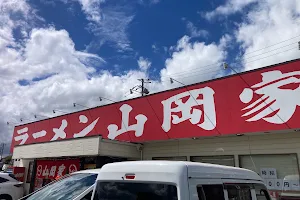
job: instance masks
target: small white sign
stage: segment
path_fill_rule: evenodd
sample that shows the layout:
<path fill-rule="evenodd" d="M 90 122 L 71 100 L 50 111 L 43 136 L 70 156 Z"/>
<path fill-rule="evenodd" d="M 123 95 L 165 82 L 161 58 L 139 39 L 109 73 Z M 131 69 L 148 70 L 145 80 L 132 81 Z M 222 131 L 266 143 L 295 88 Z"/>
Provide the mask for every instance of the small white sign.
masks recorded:
<path fill-rule="evenodd" d="M 260 174 L 262 178 L 267 179 L 277 179 L 277 172 L 275 168 L 261 168 L 260 170 Z"/>
<path fill-rule="evenodd" d="M 291 190 L 292 186 L 291 185 L 291 181 L 287 180 L 283 180 L 283 190 L 287 191 L 285 190 Z"/>
<path fill-rule="evenodd" d="M 260 174 L 263 179 L 267 179 L 268 177 L 268 168 L 261 168 L 260 170 Z"/>
<path fill-rule="evenodd" d="M 267 188 L 270 189 L 270 190 L 275 188 L 275 180 L 273 179 L 267 179 Z"/>
<path fill-rule="evenodd" d="M 291 186 L 291 190 L 295 190 L 299 191 L 300 189 L 300 185 L 299 180 L 292 180 L 291 182 L 290 180 Z"/>
<path fill-rule="evenodd" d="M 277 190 L 282 190 L 283 188 L 283 180 L 281 179 L 275 179 L 274 189 Z"/>
<path fill-rule="evenodd" d="M 268 168 L 268 177 L 271 179 L 277 179 L 277 172 L 275 168 Z"/>

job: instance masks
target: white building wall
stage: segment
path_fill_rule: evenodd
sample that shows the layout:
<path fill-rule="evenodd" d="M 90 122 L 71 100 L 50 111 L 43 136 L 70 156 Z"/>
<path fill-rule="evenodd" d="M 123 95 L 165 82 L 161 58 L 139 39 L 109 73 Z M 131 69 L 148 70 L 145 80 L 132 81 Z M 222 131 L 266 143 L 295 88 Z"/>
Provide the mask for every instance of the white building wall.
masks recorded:
<path fill-rule="evenodd" d="M 137 145 L 135 144 L 130 143 L 120 142 L 109 140 L 102 140 L 99 146 L 99 154 L 102 155 L 106 155 L 120 157 L 130 158 L 135 160 L 136 159 L 140 159 L 140 153 L 137 149 Z"/>
<path fill-rule="evenodd" d="M 276 154 L 297 153 L 299 160 L 300 150 L 300 132 L 291 132 L 289 133 L 282 133 L 262 134 L 247 136 L 248 135 L 240 136 L 228 136 L 205 138 L 193 140 L 192 139 L 184 140 L 179 140 L 163 142 L 153 142 L 144 144 L 143 156 L 145 160 L 150 160 L 154 157 L 162 157 L 183 156 L 187 156 L 188 161 L 191 156 L 204 156 L 227 155 L 235 155 L 235 165 L 239 167 L 239 163 L 238 155 L 261 154 Z"/>
<path fill-rule="evenodd" d="M 134 159 L 140 159 L 140 153 L 137 149 L 136 144 L 115 141 L 102 139 L 103 138 L 96 136 L 98 137 L 91 137 L 76 139 L 61 141 L 51 142 L 45 143 L 16 146 L 13 153 L 13 159 L 23 159 L 46 158 L 57 158 L 66 156 L 70 157 L 75 156 L 91 156 L 95 155 L 112 156 L 129 158 Z"/>
<path fill-rule="evenodd" d="M 54 157 L 73 156 L 96 155 L 98 154 L 98 150 L 99 144 L 101 138 L 97 136 L 98 137 L 91 137 L 76 139 L 61 141 L 51 142 L 47 143 L 33 144 L 20 146 L 16 146 L 14 149 L 13 155 L 13 159 L 21 158 L 45 158 Z"/>

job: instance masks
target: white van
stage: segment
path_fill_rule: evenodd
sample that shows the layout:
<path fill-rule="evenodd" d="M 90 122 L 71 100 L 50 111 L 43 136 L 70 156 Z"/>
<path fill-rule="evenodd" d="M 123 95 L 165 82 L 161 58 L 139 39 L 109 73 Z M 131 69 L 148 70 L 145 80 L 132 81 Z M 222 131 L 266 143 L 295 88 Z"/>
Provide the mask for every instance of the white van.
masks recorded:
<path fill-rule="evenodd" d="M 106 164 L 100 171 L 92 198 L 94 200 L 271 200 L 271 199 L 262 179 L 258 174 L 252 171 L 244 169 L 217 165 L 191 162 L 171 161 L 133 161 L 131 162 L 125 162 Z"/>

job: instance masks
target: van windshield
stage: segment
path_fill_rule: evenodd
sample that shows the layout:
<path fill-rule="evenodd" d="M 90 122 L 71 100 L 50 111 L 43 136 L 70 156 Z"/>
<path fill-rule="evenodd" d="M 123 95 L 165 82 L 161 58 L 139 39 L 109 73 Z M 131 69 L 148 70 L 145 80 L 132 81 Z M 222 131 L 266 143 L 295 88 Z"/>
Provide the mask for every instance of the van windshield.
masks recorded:
<path fill-rule="evenodd" d="M 177 190 L 176 186 L 172 185 L 165 184 L 151 183 L 146 183 L 134 182 L 136 183 L 128 182 L 102 182 L 98 181 L 94 197 L 94 200 L 155 200 L 177 200 Z"/>

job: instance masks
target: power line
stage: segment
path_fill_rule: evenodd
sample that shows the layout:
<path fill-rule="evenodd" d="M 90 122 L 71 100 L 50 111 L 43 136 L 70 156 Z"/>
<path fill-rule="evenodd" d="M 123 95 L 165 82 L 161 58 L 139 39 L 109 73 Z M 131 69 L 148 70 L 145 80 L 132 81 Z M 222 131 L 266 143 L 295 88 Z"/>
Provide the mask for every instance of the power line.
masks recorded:
<path fill-rule="evenodd" d="M 211 66 L 219 64 L 223 64 L 220 62 L 219 62 L 212 64 L 198 67 L 196 68 L 185 68 L 190 70 L 186 70 L 179 72 L 174 73 L 166 75 L 167 76 L 161 76 L 162 79 L 162 77 L 166 77 L 168 78 L 182 75 L 187 74 L 193 73 L 195 72 L 206 71 L 213 72 L 213 70 L 209 71 L 210 69 L 214 69 L 212 67 L 207 69 L 203 69 L 204 67 Z M 259 56 L 272 52 L 276 50 L 282 49 L 282 48 L 290 46 L 297 43 L 290 43 L 290 44 L 265 52 L 252 56 L 251 56 L 247 58 L 243 57 L 245 58 L 240 57 L 242 58 L 237 59 L 237 61 L 241 61 L 249 59 L 255 57 Z M 259 59 L 251 60 L 243 63 L 248 63 L 263 59 L 269 57 L 273 55 L 277 55 L 277 54 L 286 52 L 293 49 L 294 48 L 290 49 L 273 54 L 262 58 L 257 58 Z M 196 70 L 191 70 L 193 69 L 195 69 Z M 265 49 L 264 47 L 263 49 Z M 246 55 L 245 53 L 244 55 Z"/>
<path fill-rule="evenodd" d="M 274 54 L 261 58 L 255 60 L 244 62 L 244 64 L 247 63 L 255 62 L 255 61 L 267 58 L 278 54 L 287 52 L 292 50 L 299 49 L 297 48 L 290 48 L 292 49 L 288 49 L 284 51 L 278 52 Z"/>
<path fill-rule="evenodd" d="M 193 73 L 197 71 L 199 70 L 196 70 L 196 71 L 192 71 L 185 73 L 181 73 L 183 74 L 183 76 L 178 76 L 180 75 L 174 76 L 181 79 L 182 78 L 186 78 L 196 76 L 200 76 L 204 74 L 208 74 L 211 73 L 220 71 L 218 70 L 214 70 L 207 72 L 199 74 L 195 74 Z M 276 55 L 287 52 L 292 50 L 299 49 L 294 47 L 290 49 L 289 49 L 279 52 L 273 54 L 260 58 L 257 59 L 244 62 L 242 63 L 245 64 L 250 63 L 260 60 Z M 173 77 L 170 76 L 163 76 L 160 78 L 166 78 L 168 79 Z M 184 76 L 184 75 L 185 74 L 194 74 L 192 75 L 188 76 L 190 75 Z M 166 81 L 162 81 L 160 82 L 164 82 Z"/>
<path fill-rule="evenodd" d="M 269 46 L 259 49 L 256 50 L 245 54 L 243 54 L 243 56 L 251 54 L 258 51 L 263 50 L 270 47 L 275 46 L 277 45 L 295 38 L 300 37 L 300 35 L 298 35 L 298 36 L 290 38 L 290 39 L 285 40 L 278 43 L 273 44 Z M 283 46 L 280 47 L 275 49 L 269 50 L 271 51 L 263 52 L 263 53 L 248 57 L 249 58 L 245 58 L 243 59 L 247 59 L 258 56 L 274 51 L 291 45 L 296 43 L 290 43 L 290 44 Z M 186 71 L 190 71 L 186 69 L 194 69 L 203 68 L 219 64 L 222 64 L 222 62 L 217 62 L 212 64 L 206 65 L 205 65 L 195 68 L 186 68 L 185 72 Z M 170 76 L 174 76 L 176 74 L 181 74 L 181 72 L 176 73 L 168 74 Z M 241 60 L 244 58 L 240 58 L 237 60 Z"/>
<path fill-rule="evenodd" d="M 256 50 L 253 51 L 248 53 L 244 54 L 244 56 L 250 54 L 251 54 L 258 51 L 265 49 L 270 47 L 275 46 L 277 45 L 285 42 L 296 38 L 299 37 L 300 37 L 300 35 L 294 37 L 281 41 L 282 42 L 275 43 L 266 47 Z"/>
<path fill-rule="evenodd" d="M 195 68 L 195 67 L 184 68 L 186 69 L 183 71 L 191 71 L 188 69 L 197 69 L 201 68 L 201 70 L 204 70 L 211 69 L 211 67 L 212 66 L 219 65 L 223 63 L 222 62 L 218 62 L 211 64 L 207 65 L 203 65 Z M 182 72 L 178 72 L 169 74 L 167 75 L 172 76 L 176 74 L 181 73 Z M 207 67 L 210 67 L 210 68 L 204 69 L 202 69 Z"/>
<path fill-rule="evenodd" d="M 173 78 L 177 78 L 187 77 L 198 76 L 202 76 L 207 74 L 216 73 L 214 72 L 219 72 L 221 68 L 219 69 L 213 70 L 208 72 L 195 74 L 195 72 L 192 72 L 184 74 L 180 76 L 181 75 L 175 76 L 165 76 L 161 78 L 167 78 L 167 79 L 175 77 Z M 193 74 L 191 75 L 188 74 Z"/>
<path fill-rule="evenodd" d="M 248 57 L 243 58 L 246 59 L 248 59 L 258 56 L 269 53 L 270 52 L 280 49 L 286 47 L 290 46 L 296 43 L 291 43 L 290 44 L 274 49 L 271 50 L 260 54 L 259 54 Z"/>
<path fill-rule="evenodd" d="M 218 63 L 218 65 L 215 65 L 215 67 L 205 69 L 201 68 L 203 67 L 193 68 L 195 70 L 184 70 L 180 72 L 172 73 L 165 76 L 167 77 L 172 77 L 180 75 L 187 74 L 195 72 L 205 72 L 209 73 L 209 72 L 214 70 L 216 67 L 222 65 L 222 62 Z"/>

